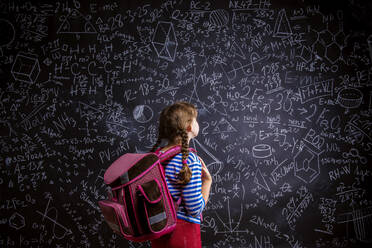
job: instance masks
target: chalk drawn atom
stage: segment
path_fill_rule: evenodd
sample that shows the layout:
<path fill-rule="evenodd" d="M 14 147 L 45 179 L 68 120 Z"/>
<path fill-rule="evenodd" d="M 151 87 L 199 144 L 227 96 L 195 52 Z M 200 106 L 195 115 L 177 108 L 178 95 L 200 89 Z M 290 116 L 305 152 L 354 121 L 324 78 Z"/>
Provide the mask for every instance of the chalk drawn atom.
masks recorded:
<path fill-rule="evenodd" d="M 133 116 L 136 121 L 140 123 L 146 123 L 150 121 L 152 119 L 153 115 L 153 110 L 147 105 L 139 105 L 135 107 L 133 111 Z"/>

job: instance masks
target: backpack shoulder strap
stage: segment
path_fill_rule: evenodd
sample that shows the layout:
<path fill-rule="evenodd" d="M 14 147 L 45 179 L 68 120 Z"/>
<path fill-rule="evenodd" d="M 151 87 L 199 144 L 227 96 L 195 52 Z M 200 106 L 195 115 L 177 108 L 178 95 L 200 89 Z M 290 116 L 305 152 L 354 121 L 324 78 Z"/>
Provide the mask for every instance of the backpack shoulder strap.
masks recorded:
<path fill-rule="evenodd" d="M 155 151 L 155 154 L 159 156 L 160 162 L 163 162 L 171 158 L 180 153 L 181 153 L 181 147 L 179 146 L 175 146 L 171 148 L 164 152 L 161 152 L 161 148 Z M 189 151 L 195 153 L 196 153 L 196 150 L 192 148 L 189 148 Z"/>
<path fill-rule="evenodd" d="M 181 146 L 178 145 L 171 148 L 164 152 L 160 152 L 162 148 L 158 148 L 155 152 L 155 153 L 159 158 L 160 163 L 161 163 L 173 157 L 181 152 Z M 179 197 L 177 201 L 172 197 L 176 210 L 177 211 L 180 204 L 181 204 L 182 198 L 183 197 Z M 191 148 L 189 148 L 189 151 L 195 153 L 195 154 L 197 153 L 195 149 Z"/>

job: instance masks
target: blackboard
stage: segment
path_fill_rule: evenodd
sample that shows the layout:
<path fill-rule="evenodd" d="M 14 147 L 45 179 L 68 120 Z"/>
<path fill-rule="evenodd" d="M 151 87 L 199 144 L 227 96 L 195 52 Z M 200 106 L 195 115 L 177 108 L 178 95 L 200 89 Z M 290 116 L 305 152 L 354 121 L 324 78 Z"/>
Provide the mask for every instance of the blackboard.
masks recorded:
<path fill-rule="evenodd" d="M 370 16 L 372 5 L 369 1 L 317 1 L 297 0 L 163 1 L 0 1 L 0 151 L 0 247 L 149 247 L 148 243 L 130 243 L 111 232 L 96 203 L 107 196 L 108 189 L 103 182 L 104 170 L 122 154 L 130 152 L 148 152 L 157 139 L 158 116 L 162 108 L 176 101 L 186 101 L 195 104 L 199 111 L 200 134 L 191 144 L 205 161 L 213 177 L 211 198 L 204 212 L 201 226 L 203 247 L 243 247 L 256 248 L 287 247 L 370 247 L 372 240 L 371 154 L 372 144 L 372 28 Z"/>

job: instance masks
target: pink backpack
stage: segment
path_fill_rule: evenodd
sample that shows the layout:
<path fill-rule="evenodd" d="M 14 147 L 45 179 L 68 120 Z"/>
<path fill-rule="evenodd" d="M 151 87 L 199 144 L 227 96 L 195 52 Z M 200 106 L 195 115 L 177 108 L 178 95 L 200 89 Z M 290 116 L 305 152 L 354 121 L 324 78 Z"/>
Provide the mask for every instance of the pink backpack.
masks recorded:
<path fill-rule="evenodd" d="M 181 147 L 175 146 L 162 154 L 159 149 L 154 153 L 147 153 L 143 154 L 129 153 L 123 155 L 111 164 L 104 174 L 104 182 L 111 187 L 112 195 L 111 199 L 103 200 L 98 202 L 106 222 L 114 232 L 129 240 L 140 242 L 156 239 L 173 231 L 177 221 L 176 210 L 181 201 L 181 197 L 176 204 L 169 191 L 165 178 L 163 167 L 161 163 L 171 158 L 181 152 Z"/>

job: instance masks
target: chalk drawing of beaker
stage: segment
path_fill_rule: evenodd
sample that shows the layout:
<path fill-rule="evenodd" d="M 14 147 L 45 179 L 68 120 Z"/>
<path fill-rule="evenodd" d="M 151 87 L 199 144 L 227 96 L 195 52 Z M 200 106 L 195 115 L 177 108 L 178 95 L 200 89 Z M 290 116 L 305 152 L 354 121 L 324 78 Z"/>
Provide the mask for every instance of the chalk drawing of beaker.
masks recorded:
<path fill-rule="evenodd" d="M 349 109 L 358 108 L 362 102 L 363 96 L 362 92 L 358 89 L 352 88 L 343 88 L 338 94 L 337 101 L 342 107 L 346 108 L 345 114 L 349 113 Z"/>

